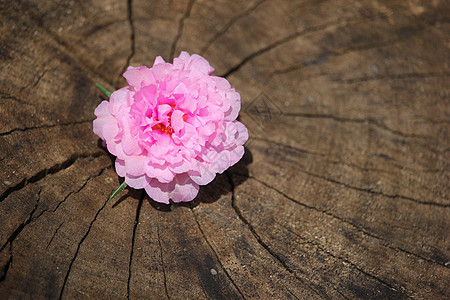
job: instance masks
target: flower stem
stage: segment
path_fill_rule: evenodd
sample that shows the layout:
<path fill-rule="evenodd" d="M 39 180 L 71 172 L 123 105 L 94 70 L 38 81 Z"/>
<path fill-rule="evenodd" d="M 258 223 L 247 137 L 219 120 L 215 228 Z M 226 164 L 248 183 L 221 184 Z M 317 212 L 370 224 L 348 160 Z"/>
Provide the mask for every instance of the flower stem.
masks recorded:
<path fill-rule="evenodd" d="M 96 85 L 104 95 L 108 97 L 108 99 L 109 99 L 112 93 L 102 86 L 100 84 L 96 83 Z"/>
<path fill-rule="evenodd" d="M 128 186 L 127 185 L 125 181 L 115 190 L 115 191 L 109 198 L 109 200 L 113 199 L 114 197 L 124 189 Z"/>

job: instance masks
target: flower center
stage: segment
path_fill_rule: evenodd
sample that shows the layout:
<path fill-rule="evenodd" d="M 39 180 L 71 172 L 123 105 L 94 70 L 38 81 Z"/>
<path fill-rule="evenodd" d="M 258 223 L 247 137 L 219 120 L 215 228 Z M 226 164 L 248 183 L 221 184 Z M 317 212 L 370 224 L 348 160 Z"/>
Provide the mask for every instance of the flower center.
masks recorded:
<path fill-rule="evenodd" d="M 175 109 L 175 104 L 170 104 L 172 110 L 168 111 L 163 112 L 165 113 L 159 114 L 157 109 L 156 121 L 161 121 L 152 127 L 153 130 L 157 130 L 165 134 L 167 134 L 171 136 L 174 132 L 174 130 L 171 123 L 171 118 L 173 113 Z M 183 121 L 186 122 L 188 117 L 185 113 L 182 117 Z"/>
<path fill-rule="evenodd" d="M 167 126 L 167 127 L 162 123 L 158 123 L 151 128 L 154 130 L 158 130 L 162 132 L 162 133 L 169 134 L 171 136 L 174 131 L 171 125 Z M 170 125 L 170 118 L 168 121 Z"/>

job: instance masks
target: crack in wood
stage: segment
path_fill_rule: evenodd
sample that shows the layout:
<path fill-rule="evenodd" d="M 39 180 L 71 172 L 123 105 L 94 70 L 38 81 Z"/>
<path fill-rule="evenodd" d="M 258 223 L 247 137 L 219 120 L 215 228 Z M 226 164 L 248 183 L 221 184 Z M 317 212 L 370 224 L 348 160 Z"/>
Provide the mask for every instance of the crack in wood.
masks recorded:
<path fill-rule="evenodd" d="M 27 224 L 28 225 L 33 220 L 33 216 L 37 209 L 41 198 L 40 196 L 42 191 L 42 187 L 38 193 L 38 197 L 34 207 L 29 216 L 10 236 L 4 245 L 0 248 L 0 252 L 2 252 L 6 246 L 7 245 L 9 244 L 10 246 L 9 252 L 10 256 L 4 268 L 3 269 L 3 273 L 1 277 L 0 278 L 0 282 L 4 281 L 6 278 L 7 273 L 9 270 L 13 262 L 13 244 L 18 235 L 20 234 Z"/>
<path fill-rule="evenodd" d="M 391 174 L 391 172 L 382 169 L 374 168 L 363 167 L 356 164 L 343 161 L 336 160 L 332 160 L 327 158 L 327 154 L 316 152 L 311 151 L 297 147 L 279 142 L 270 140 L 265 138 L 255 137 L 251 137 L 252 140 L 260 141 L 278 146 L 282 148 L 288 149 L 312 155 L 326 157 L 321 159 L 332 164 L 346 166 L 358 169 L 364 172 L 368 172 L 383 173 Z M 439 173 L 450 172 L 445 169 L 416 169 L 408 167 L 392 162 L 389 163 L 401 170 L 412 171 L 410 172 L 433 173 Z"/>
<path fill-rule="evenodd" d="M 245 223 L 258 241 L 271 255 L 275 258 L 290 272 L 294 274 L 297 279 L 301 280 L 295 273 L 294 271 L 290 269 L 286 262 L 285 262 L 274 252 L 273 252 L 265 242 L 263 242 L 251 223 L 243 216 L 236 204 L 232 201 L 232 205 L 240 219 Z M 354 264 L 344 258 L 335 255 L 330 252 L 327 252 L 329 254 L 333 257 L 346 262 L 359 271 L 369 277 L 377 281 L 391 289 L 396 292 L 399 293 L 392 285 L 381 279 L 363 270 Z M 293 201 L 303 206 L 317 210 L 316 208 L 307 206 L 295 200 Z M 308 285 L 311 289 L 315 291 L 321 298 L 322 296 L 318 292 L 313 289 Z M 315 245 L 321 250 L 326 252 L 324 249 L 313 243 Z M 231 174 L 229 176 L 229 181 L 232 182 Z M 234 186 L 231 188 L 234 195 Z M 304 239 L 306 242 L 310 242 L 308 240 Z M 232 200 L 235 198 L 233 194 Z M 277 189 L 276 191 L 282 194 Z"/>
<path fill-rule="evenodd" d="M 62 226 L 65 222 L 64 220 L 57 228 L 53 234 L 45 249 L 48 250 L 49 247 L 57 233 Z"/>
<path fill-rule="evenodd" d="M 50 39 L 54 41 L 66 55 L 74 61 L 82 69 L 91 73 L 95 75 L 104 81 L 108 83 L 111 81 L 104 77 L 103 73 L 96 71 L 94 66 L 87 62 L 77 55 L 72 46 L 57 35 L 51 29 L 44 25 L 44 23 L 41 17 L 37 15 L 27 7 L 26 2 L 18 2 L 24 12 L 36 23 L 36 25 L 44 31 Z M 112 86 L 114 84 L 110 84 Z"/>
<path fill-rule="evenodd" d="M 72 195 L 78 194 L 89 182 L 92 178 L 101 176 L 104 171 L 112 167 L 112 164 L 104 168 L 102 168 L 98 174 L 90 175 L 79 189 L 75 191 L 71 191 L 67 196 L 63 198 L 63 200 L 59 202 L 53 210 L 53 212 L 56 212 L 57 209 Z"/>
<path fill-rule="evenodd" d="M 226 78 L 237 71 L 243 66 L 255 58 L 269 51 L 304 35 L 315 32 L 323 30 L 335 26 L 337 26 L 348 23 L 349 21 L 358 20 L 369 20 L 374 19 L 378 17 L 383 17 L 383 13 L 379 15 L 371 16 L 366 18 L 358 17 L 352 17 L 340 19 L 323 24 L 322 25 L 312 26 L 303 30 L 294 33 L 278 40 L 273 43 L 254 52 L 250 54 L 244 58 L 237 64 L 222 75 L 219 76 Z"/>
<path fill-rule="evenodd" d="M 130 29 L 130 53 L 128 56 L 124 66 L 122 69 L 121 74 L 119 74 L 119 80 L 122 75 L 127 69 L 130 64 L 131 59 L 132 59 L 135 54 L 135 29 L 132 16 L 133 16 L 132 1 L 133 0 L 127 0 L 127 16 Z"/>
<path fill-rule="evenodd" d="M 190 15 L 192 7 L 195 1 L 196 0 L 190 0 L 188 3 L 185 14 L 182 16 L 179 22 L 179 25 L 177 34 L 171 46 L 170 53 L 170 60 L 171 62 L 174 58 L 175 53 L 177 45 L 178 42 L 182 35 L 184 24 L 185 21 Z"/>
<path fill-rule="evenodd" d="M 346 188 L 371 194 L 385 197 L 393 199 L 400 199 L 409 201 L 417 204 L 431 206 L 446 208 L 450 207 L 450 204 L 440 203 L 428 201 L 424 201 L 416 199 L 410 197 L 397 194 L 387 194 L 380 191 L 376 191 L 370 188 L 363 188 L 350 185 L 346 183 L 341 182 L 337 180 L 325 177 L 308 171 L 299 169 L 299 171 L 303 173 L 311 176 L 317 178 L 342 186 Z"/>
<path fill-rule="evenodd" d="M 388 46 L 392 47 L 392 45 L 396 43 L 401 42 L 408 40 L 416 34 L 422 31 L 427 28 L 435 28 L 433 23 L 421 23 L 418 27 L 407 32 L 409 34 L 404 34 L 401 36 L 392 39 L 388 39 L 380 42 L 376 41 L 372 43 L 368 43 L 364 45 L 349 47 L 345 49 L 337 50 L 330 50 L 327 52 L 327 56 L 333 56 L 335 57 L 345 55 L 352 52 L 364 50 L 369 50 L 382 47 Z M 269 74 L 269 79 L 274 75 L 287 73 L 295 71 L 304 68 L 308 64 L 300 63 L 288 67 L 284 69 L 280 69 L 273 71 Z M 439 22 L 439 20 L 434 20 L 435 22 Z M 323 76 L 328 74 L 322 74 Z"/>
<path fill-rule="evenodd" d="M 286 288 L 286 291 L 295 299 L 301 299 L 299 298 L 294 294 L 293 294 L 289 288 Z"/>
<path fill-rule="evenodd" d="M 349 260 L 338 255 L 333 254 L 332 252 L 325 249 L 318 243 L 316 243 L 307 239 L 296 232 L 293 231 L 289 228 L 278 222 L 274 222 L 293 234 L 305 241 L 305 243 L 312 245 L 316 247 L 324 253 L 351 266 L 351 267 L 355 269 L 366 276 L 375 280 L 383 285 L 387 286 L 389 288 L 397 293 L 402 293 L 398 291 L 397 290 L 397 289 L 388 283 L 381 279 L 363 270 L 355 264 L 350 261 Z M 339 292 L 336 288 L 332 287 L 338 292 Z"/>
<path fill-rule="evenodd" d="M 29 130 L 41 129 L 46 128 L 44 129 L 52 128 L 60 126 L 65 126 L 82 124 L 87 123 L 91 123 L 95 120 L 93 119 L 87 119 L 89 120 L 76 121 L 64 123 L 50 124 L 41 125 L 37 126 L 21 128 L 16 128 L 9 130 L 10 131 L 0 133 L 0 137 L 3 136 L 9 135 L 15 132 L 20 131 L 25 132 Z"/>
<path fill-rule="evenodd" d="M 333 257 L 328 251 L 321 248 L 315 243 L 301 236 L 295 232 L 293 231 L 288 227 L 283 224 L 280 223 L 275 220 L 272 221 L 274 222 L 272 223 L 277 224 L 291 233 L 297 236 L 304 241 L 300 243 L 297 243 L 298 245 L 303 244 L 307 244 L 312 245 L 323 251 L 328 255 L 332 256 Z M 334 285 L 334 284 L 330 287 L 339 294 L 345 299 L 350 299 L 337 289 Z"/>
<path fill-rule="evenodd" d="M 370 188 L 364 188 L 350 185 L 346 183 L 319 175 L 302 169 L 296 169 L 300 172 L 319 179 L 339 185 L 343 186 L 343 187 L 358 191 L 364 192 L 369 194 L 381 196 L 393 199 L 400 199 L 410 201 L 410 202 L 422 205 L 433 206 L 439 207 L 446 208 L 450 207 L 450 204 L 433 202 L 431 201 L 424 201 L 420 200 L 410 197 L 402 195 L 396 194 L 387 194 L 380 191 L 377 191 Z"/>
<path fill-rule="evenodd" d="M 10 246 L 10 251 L 9 249 L 10 254 L 9 258 L 6 263 L 4 267 L 3 267 L 1 271 L 2 273 L 0 277 L 0 283 L 4 281 L 5 281 L 7 273 L 8 272 L 13 260 L 12 245 L 11 243 Z"/>
<path fill-rule="evenodd" d="M 38 193 L 38 197 L 34 207 L 30 213 L 27 219 L 19 225 L 16 229 L 10 236 L 2 247 L 0 247 L 0 252 L 2 252 L 7 245 L 8 243 L 12 245 L 12 244 L 17 237 L 22 231 L 25 227 L 27 225 L 32 221 L 34 221 L 33 216 L 37 209 L 41 198 L 40 195 L 42 191 L 41 187 Z"/>
<path fill-rule="evenodd" d="M 307 118 L 314 119 L 330 119 L 339 122 L 362 123 L 366 123 L 371 124 L 390 132 L 405 138 L 414 138 L 430 140 L 432 137 L 421 135 L 404 133 L 400 131 L 390 128 L 384 124 L 372 118 L 352 118 L 340 117 L 330 114 L 323 114 L 317 113 L 313 114 L 309 113 L 291 112 L 292 113 L 284 112 L 280 116 L 295 117 Z M 431 151 L 440 151 L 435 149 L 428 149 Z"/>
<path fill-rule="evenodd" d="M 372 20 L 386 16 L 383 14 L 376 15 L 373 15 L 366 18 L 354 17 L 344 19 L 344 23 L 339 20 L 330 23 L 309 28 L 286 37 L 274 43 L 251 54 L 245 58 L 238 64 L 232 68 L 222 76 L 227 77 L 239 69 L 249 61 L 260 55 L 296 38 L 315 31 L 319 31 L 333 25 L 338 25 L 344 24 L 350 21 L 362 19 L 365 20 Z M 386 46 L 391 46 L 395 43 L 402 41 L 407 40 L 414 35 L 410 33 L 417 33 L 424 30 L 430 24 L 421 24 L 419 27 L 402 36 L 380 42 L 376 42 L 358 46 L 351 47 L 341 50 L 328 50 L 327 56 L 341 56 L 355 51 L 368 50 L 375 48 Z M 281 70 L 276 70 L 270 73 L 269 78 L 277 74 L 281 74 L 291 72 L 302 68 L 306 66 L 304 63 L 300 63 Z M 324 28 L 319 28 L 324 26 Z"/>
<path fill-rule="evenodd" d="M 49 210 L 48 209 L 44 209 L 32 220 L 34 221 L 38 219 L 45 213 Z"/>
<path fill-rule="evenodd" d="M 40 214 L 35 217 L 34 218 L 34 214 L 37 210 L 41 197 L 42 188 L 39 189 L 38 195 L 38 199 L 36 202 L 35 206 L 30 214 L 28 219 L 19 226 L 11 235 L 8 239 L 6 243 L 0 248 L 1 253 L 7 245 L 10 244 L 10 259 L 7 264 L 4 270 L 2 277 L 0 278 L 0 282 L 2 281 L 1 278 L 6 279 L 6 274 L 9 268 L 9 265 L 13 262 L 12 255 L 12 246 L 14 241 L 17 237 L 23 230 L 25 226 L 38 219 L 46 212 L 48 211 L 47 209 L 43 210 Z M 54 238 L 56 234 L 60 228 L 64 223 L 63 221 L 56 230 L 52 236 L 51 239 L 45 248 L 47 249 Z M 97 177 L 101 175 L 105 170 L 110 167 L 106 167 L 101 170 L 97 175 Z M 92 177 L 89 177 L 85 184 L 77 191 L 79 192 L 87 183 Z"/>
<path fill-rule="evenodd" d="M 85 240 L 93 226 L 93 225 L 97 219 L 97 218 L 100 213 L 106 206 L 109 200 L 109 196 L 107 199 L 99 210 L 98 210 L 93 219 L 90 223 L 88 228 L 86 232 L 78 244 L 74 255 L 70 263 L 65 277 L 63 283 L 60 293 L 59 298 L 61 300 L 71 271 L 73 265 L 79 253 L 81 246 Z"/>
<path fill-rule="evenodd" d="M 22 100 L 23 99 L 19 99 L 19 98 L 7 93 L 4 91 L 0 91 L 0 95 L 2 98 L 1 100 L 9 99 L 15 101 L 24 105 L 26 105 L 30 106 L 35 107 L 35 105 Z"/>
<path fill-rule="evenodd" d="M 140 215 L 141 209 L 146 192 L 144 191 L 143 190 L 139 201 L 137 206 L 136 213 L 135 221 L 133 227 L 132 239 L 130 253 L 129 264 L 128 268 L 127 291 L 127 299 L 130 299 L 130 287 L 132 272 L 132 264 L 134 252 L 135 239 L 136 235 L 137 227 L 139 224 Z"/>
<path fill-rule="evenodd" d="M 208 40 L 204 47 L 200 50 L 200 55 L 204 56 L 204 54 L 213 43 L 220 37 L 227 32 L 232 25 L 240 19 L 249 16 L 252 12 L 256 10 L 256 8 L 266 1 L 267 0 L 262 0 L 257 2 L 252 6 L 243 12 L 236 15 L 232 18 L 231 18 L 229 22 L 224 25 L 220 31 L 215 34 L 212 38 Z"/>
<path fill-rule="evenodd" d="M 322 299 L 324 299 L 322 295 L 318 291 L 312 287 L 305 281 L 296 274 L 279 255 L 272 250 L 260 237 L 254 228 L 242 214 L 240 210 L 235 203 L 235 186 L 232 178 L 232 174 L 225 170 L 225 172 L 228 178 L 229 183 L 231 186 L 231 205 L 238 217 L 248 228 L 258 243 L 277 261 L 290 273 L 299 281 L 303 283 L 307 287 L 316 294 Z"/>
<path fill-rule="evenodd" d="M 227 277 L 235 288 L 242 298 L 242 299 L 246 299 L 243 293 L 234 281 L 229 273 L 222 263 L 217 253 L 207 238 L 202 228 L 201 227 L 196 214 L 195 213 L 193 208 L 191 208 L 191 211 L 194 216 L 194 219 L 201 234 L 203 238 L 207 244 L 214 254 L 221 268 L 224 272 Z"/>
<path fill-rule="evenodd" d="M 45 74 L 49 71 L 53 70 L 54 69 L 44 69 L 44 71 L 40 74 L 35 82 L 31 85 L 24 86 L 20 89 L 20 93 L 21 92 L 26 89 L 31 88 L 35 88 L 39 83 Z"/>
<path fill-rule="evenodd" d="M 443 119 L 439 120 L 433 119 L 427 116 L 418 115 L 416 116 L 434 125 L 448 124 L 450 123 L 450 119 Z"/>
<path fill-rule="evenodd" d="M 386 80 L 409 79 L 422 79 L 436 77 L 440 78 L 442 77 L 444 78 L 450 76 L 450 73 L 446 72 L 437 72 L 433 73 L 411 73 L 389 74 L 381 74 L 374 76 L 366 76 L 354 78 L 347 79 L 337 78 L 332 81 L 342 82 L 349 84 L 360 83 L 370 81 Z"/>
<path fill-rule="evenodd" d="M 353 52 L 360 51 L 365 51 L 383 47 L 387 46 L 391 46 L 395 43 L 402 42 L 409 39 L 414 35 L 405 35 L 407 36 L 398 37 L 391 39 L 386 40 L 379 42 L 368 43 L 364 45 L 349 47 L 344 49 L 338 50 L 327 50 L 326 55 L 329 57 L 337 57 L 345 55 Z M 314 64 L 306 64 L 302 62 L 302 63 L 295 64 L 283 69 L 275 70 L 269 73 L 269 78 L 274 76 L 288 73 L 296 71 Z M 411 33 L 417 33 L 423 30 L 425 28 L 419 28 L 416 30 Z M 332 76 L 335 74 L 320 74 L 320 76 Z M 321 57 L 325 54 L 322 54 L 317 57 Z M 342 76 L 339 73 L 338 76 Z"/>
<path fill-rule="evenodd" d="M 23 179 L 22 181 L 15 185 L 5 190 L 0 196 L 0 202 L 4 201 L 8 196 L 14 192 L 18 191 L 23 188 L 28 184 L 33 183 L 39 181 L 48 175 L 56 174 L 57 173 L 72 166 L 78 159 L 90 157 L 95 157 L 93 158 L 99 157 L 103 155 L 106 155 L 104 151 L 98 151 L 91 154 L 74 154 L 68 159 L 49 168 L 40 171 L 28 178 Z"/>
<path fill-rule="evenodd" d="M 312 151 L 297 147 L 282 143 L 274 141 L 265 138 L 257 137 L 253 137 L 252 135 L 251 140 L 253 140 L 260 141 L 271 144 L 276 145 L 281 147 L 290 149 L 298 152 L 316 156 L 326 157 L 326 154 Z"/>
<path fill-rule="evenodd" d="M 169 296 L 167 284 L 167 280 L 164 263 L 163 252 L 161 241 L 159 225 L 158 223 L 157 228 L 157 232 L 158 240 L 160 251 L 161 261 L 161 265 L 163 273 L 164 284 L 164 288 L 167 299 L 171 300 L 170 299 L 170 296 Z"/>
<path fill-rule="evenodd" d="M 442 264 L 438 262 L 419 255 L 417 254 L 396 246 L 390 246 L 391 242 L 388 241 L 366 230 L 362 227 L 357 225 L 346 219 L 338 216 L 328 211 L 320 209 L 314 206 L 303 203 L 298 200 L 291 197 L 286 194 L 278 189 L 269 185 L 263 181 L 255 177 L 242 174 L 238 173 L 234 173 L 234 174 L 252 179 L 268 188 L 273 190 L 287 199 L 295 203 L 308 209 L 311 209 L 317 212 L 322 213 L 335 219 L 341 222 L 349 225 L 359 232 L 377 240 L 380 241 L 379 245 L 386 247 L 392 250 L 402 252 L 408 255 L 414 256 L 420 259 L 437 265 L 442 266 Z"/>

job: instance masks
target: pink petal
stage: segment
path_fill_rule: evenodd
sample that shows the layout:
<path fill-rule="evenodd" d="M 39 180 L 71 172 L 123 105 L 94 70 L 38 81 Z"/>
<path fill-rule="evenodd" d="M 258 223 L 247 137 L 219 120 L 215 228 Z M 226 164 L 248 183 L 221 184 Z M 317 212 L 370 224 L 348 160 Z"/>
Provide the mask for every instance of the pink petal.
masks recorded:
<path fill-rule="evenodd" d="M 235 147 L 231 152 L 230 150 L 230 166 L 231 166 L 238 162 L 243 156 L 245 151 L 243 146 L 237 146 L 239 147 Z"/>
<path fill-rule="evenodd" d="M 185 51 L 181 51 L 179 57 L 181 59 L 185 61 L 186 60 L 190 58 L 190 55 Z"/>
<path fill-rule="evenodd" d="M 161 166 L 153 164 L 150 163 L 145 166 L 145 170 L 147 175 L 152 178 L 158 178 L 161 182 L 166 183 L 171 182 L 173 179 L 175 175 L 167 166 Z"/>
<path fill-rule="evenodd" d="M 215 178 L 216 174 L 215 172 L 208 168 L 203 166 L 201 166 L 200 169 L 200 173 L 196 172 L 190 172 L 188 173 L 190 177 L 193 181 L 199 185 L 205 185 L 209 183 Z"/>
<path fill-rule="evenodd" d="M 221 173 L 230 167 L 230 152 L 225 150 L 219 153 L 216 162 L 215 160 L 214 168 L 215 172 L 220 173 Z"/>
<path fill-rule="evenodd" d="M 169 167 L 172 172 L 178 174 L 187 172 L 192 169 L 192 165 L 189 163 L 185 161 L 181 161 L 181 162 L 175 164 L 171 164 Z"/>
<path fill-rule="evenodd" d="M 235 102 L 231 102 L 231 106 L 229 110 L 226 112 L 225 113 L 225 120 L 230 121 L 235 121 L 238 116 L 241 106 L 240 100 Z"/>
<path fill-rule="evenodd" d="M 161 81 L 164 79 L 165 71 L 166 69 L 165 64 L 156 64 L 158 65 L 154 65 L 151 70 L 152 70 L 153 75 L 156 81 Z"/>
<path fill-rule="evenodd" d="M 117 141 L 112 141 L 107 144 L 108 151 L 119 159 L 124 160 L 127 156 L 123 151 L 121 142 L 120 141 L 116 142 Z"/>
<path fill-rule="evenodd" d="M 181 142 L 188 148 L 192 148 L 194 145 L 194 143 L 197 139 L 197 132 L 195 128 L 195 127 L 188 123 L 185 123 L 184 130 L 185 131 L 183 135 L 180 138 Z"/>
<path fill-rule="evenodd" d="M 122 147 L 125 154 L 130 156 L 135 155 L 139 155 L 142 151 L 136 139 L 130 136 L 127 136 L 122 139 Z"/>
<path fill-rule="evenodd" d="M 215 82 L 217 87 L 223 90 L 229 90 L 231 87 L 229 82 L 225 78 L 216 76 L 212 76 L 212 78 Z"/>
<path fill-rule="evenodd" d="M 154 66 L 158 64 L 163 64 L 165 63 L 164 59 L 160 56 L 157 56 L 155 59 L 153 66 L 154 64 Z"/>
<path fill-rule="evenodd" d="M 120 177 L 124 177 L 126 176 L 126 172 L 125 161 L 117 158 L 115 161 L 115 168 L 117 173 Z"/>
<path fill-rule="evenodd" d="M 176 176 L 174 181 L 175 185 L 172 191 L 170 191 L 170 198 L 175 202 L 185 202 L 193 200 L 197 196 L 199 189 L 199 185 L 194 182 L 191 179 L 185 172 Z"/>
<path fill-rule="evenodd" d="M 114 121 L 105 124 L 102 131 L 103 135 L 105 140 L 109 142 L 113 140 L 117 135 L 119 132 L 119 128 L 117 123 L 115 119 L 112 120 Z"/>
<path fill-rule="evenodd" d="M 208 75 L 214 72 L 214 68 L 212 68 L 209 64 L 207 60 L 200 56 L 196 54 L 193 54 L 191 57 L 191 62 L 187 64 L 189 65 L 188 69 L 191 70 L 195 70 L 200 72 L 206 75 Z"/>
<path fill-rule="evenodd" d="M 125 181 L 127 184 L 129 186 L 136 189 L 140 189 L 144 188 L 149 185 L 148 184 L 152 180 L 145 175 L 139 176 L 132 176 L 128 175 L 125 177 Z"/>
<path fill-rule="evenodd" d="M 98 105 L 94 112 L 94 114 L 98 117 L 106 117 L 111 115 L 108 109 L 109 102 L 105 100 Z"/>
<path fill-rule="evenodd" d="M 185 99 L 179 104 L 179 108 L 180 108 L 191 113 L 194 113 L 197 107 L 197 103 L 190 95 L 186 95 Z"/>
<path fill-rule="evenodd" d="M 236 121 L 234 121 L 237 131 L 236 144 L 241 145 L 243 145 L 248 139 L 248 131 L 246 127 L 240 122 Z"/>
<path fill-rule="evenodd" d="M 154 179 L 150 181 L 150 183 L 145 188 L 145 190 L 149 196 L 151 198 L 155 201 L 162 203 L 169 204 L 169 197 L 170 199 L 169 192 L 169 183 L 162 183 L 157 180 L 158 179 Z"/>
<path fill-rule="evenodd" d="M 108 124 L 114 123 L 116 122 L 114 118 L 110 116 L 106 117 L 100 117 L 94 120 L 93 123 L 93 132 L 98 135 L 101 139 L 105 140 L 104 130 L 105 126 L 110 125 Z"/>
<path fill-rule="evenodd" d="M 145 167 L 147 163 L 147 159 L 146 156 L 129 156 L 125 161 L 127 174 L 134 176 L 140 176 L 144 174 L 145 174 Z"/>
<path fill-rule="evenodd" d="M 157 91 L 156 85 L 152 84 L 151 85 L 143 87 L 135 94 L 135 97 L 143 100 L 145 104 L 150 105 L 150 107 L 155 107 L 157 103 L 156 99 Z"/>
<path fill-rule="evenodd" d="M 171 123 L 175 133 L 177 133 L 182 129 L 184 128 L 184 123 L 185 123 L 183 119 L 184 113 L 179 110 L 175 110 L 172 114 L 171 119 Z"/>
<path fill-rule="evenodd" d="M 128 105 L 128 101 L 130 96 L 130 90 L 126 87 L 121 89 L 117 90 L 111 94 L 108 109 L 109 107 L 109 112 L 113 115 L 119 114 L 118 113 L 122 106 L 123 107 Z"/>
<path fill-rule="evenodd" d="M 135 67 L 129 66 L 127 70 L 128 71 L 125 71 L 123 75 L 126 79 L 129 85 L 136 87 L 140 87 L 142 82 L 144 79 L 139 69 L 142 68 L 147 68 L 145 67 Z"/>

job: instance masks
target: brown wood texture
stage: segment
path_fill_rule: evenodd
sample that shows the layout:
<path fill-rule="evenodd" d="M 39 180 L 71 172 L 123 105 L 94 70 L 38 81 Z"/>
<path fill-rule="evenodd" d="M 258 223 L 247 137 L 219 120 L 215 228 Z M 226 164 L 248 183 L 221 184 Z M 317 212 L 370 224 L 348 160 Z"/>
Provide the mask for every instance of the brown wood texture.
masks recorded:
<path fill-rule="evenodd" d="M 158 0 L 54 1 L 25 0 L 0 2 L 0 299 L 125 299 L 310 299 L 319 298 L 448 299 L 450 295 L 450 235 L 449 166 L 450 78 L 450 2 L 445 0 L 383 0 L 259 1 Z M 107 198 L 120 183 L 110 158 L 92 131 L 93 111 L 101 100 L 96 81 L 112 90 L 126 84 L 121 75 L 127 66 L 151 65 L 158 54 L 169 61 L 182 50 L 203 55 L 216 69 L 215 74 L 225 76 L 243 97 L 240 119 L 251 131 L 244 160 L 203 188 L 191 205 L 158 205 L 139 191 L 129 190 L 108 202 Z"/>

